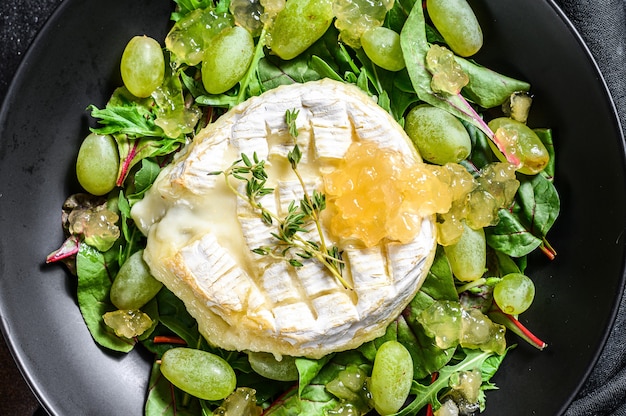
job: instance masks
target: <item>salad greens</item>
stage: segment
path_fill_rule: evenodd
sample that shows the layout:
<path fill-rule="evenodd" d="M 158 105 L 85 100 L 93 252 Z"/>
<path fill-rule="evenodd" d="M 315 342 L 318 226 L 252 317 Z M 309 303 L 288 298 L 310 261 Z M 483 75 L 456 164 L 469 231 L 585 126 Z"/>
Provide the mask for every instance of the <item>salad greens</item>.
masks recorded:
<path fill-rule="evenodd" d="M 456 282 L 443 249 L 438 247 L 435 260 L 421 289 L 405 310 L 387 329 L 385 335 L 354 350 L 332 354 L 318 360 L 297 357 L 298 382 L 270 381 L 253 371 L 245 353 L 220 350 L 210 345 L 198 331 L 198 325 L 185 309 L 184 304 L 165 287 L 142 310 L 153 322 L 149 330 L 130 338 L 120 337 L 103 322 L 103 315 L 116 310 L 109 298 L 109 292 L 117 271 L 131 255 L 145 246 L 145 239 L 130 217 L 131 207 L 144 196 L 164 165 L 201 129 L 229 108 L 246 99 L 282 85 L 328 78 L 355 84 L 368 93 L 403 126 L 407 110 L 419 103 L 427 103 L 445 110 L 462 120 L 472 139 L 472 154 L 460 164 L 476 176 L 484 166 L 497 160 L 488 143 L 493 140 L 511 164 L 518 163 L 515 155 L 506 153 L 480 113 L 480 108 L 497 109 L 511 94 L 531 89 L 529 84 L 494 72 L 468 59 L 454 58 L 469 77 L 469 83 L 456 94 L 435 93 L 431 83 L 432 75 L 424 61 L 432 43 L 444 44 L 443 38 L 427 19 L 419 1 L 396 0 L 383 25 L 398 32 L 407 67 L 399 72 L 389 72 L 375 65 L 361 49 L 354 50 L 339 41 L 339 31 L 332 25 L 321 38 L 296 58 L 286 61 L 264 51 L 260 44 L 243 87 L 237 86 L 222 94 L 208 94 L 199 79 L 199 66 L 176 65 L 172 56 L 163 85 L 150 97 L 141 99 L 132 96 L 124 87 L 118 88 L 103 109 L 92 105 L 88 109 L 99 124 L 93 133 L 113 135 L 117 143 L 121 160 L 115 189 L 105 198 L 76 199 L 64 209 L 64 226 L 68 235 L 66 242 L 48 257 L 48 262 L 63 261 L 78 278 L 77 294 L 80 310 L 95 341 L 106 349 L 127 353 L 139 344 L 155 354 L 145 408 L 146 415 L 210 415 L 221 403 L 194 398 L 174 387 L 160 372 L 158 360 L 166 350 L 182 344 L 207 351 L 224 358 L 237 371 L 238 385 L 254 388 L 257 405 L 268 415 L 364 414 L 372 408 L 363 389 L 334 395 L 329 388 L 343 376 L 370 373 L 378 349 L 385 341 L 394 340 L 403 344 L 411 354 L 414 378 L 408 403 L 397 415 L 414 415 L 426 408 L 431 412 L 441 407 L 444 398 L 455 398 L 454 383 L 462 372 L 478 370 L 482 380 L 478 402 L 479 411 L 486 407 L 485 391 L 497 388 L 491 380 L 511 347 L 503 348 L 503 344 L 467 346 L 462 333 L 449 345 L 440 345 L 427 328 L 431 324 L 426 317 L 427 309 L 446 303 L 460 311 L 464 308 L 480 311 L 480 320 L 487 316 L 541 349 L 546 345 L 520 324 L 516 317 L 504 314 L 492 301 L 493 286 L 505 274 L 526 270 L 526 256 L 538 248 L 552 258 L 556 255 L 546 238 L 559 213 L 560 203 L 554 184 L 554 151 L 550 129 L 537 129 L 536 133 L 550 152 L 551 162 L 542 173 L 532 176 L 517 174 L 520 185 L 512 206 L 498 210 L 499 223 L 485 229 L 488 246 L 487 270 L 483 278 L 468 284 Z M 117 215 L 118 222 L 95 227 L 118 227 L 119 235 L 106 250 L 98 250 L 86 237 L 92 224 L 82 228 L 71 227 L 68 217 L 95 206 L 104 207 Z M 210 9 L 218 13 L 228 13 L 229 0 L 175 0 L 177 8 L 170 18 L 178 23 L 196 9 Z"/>

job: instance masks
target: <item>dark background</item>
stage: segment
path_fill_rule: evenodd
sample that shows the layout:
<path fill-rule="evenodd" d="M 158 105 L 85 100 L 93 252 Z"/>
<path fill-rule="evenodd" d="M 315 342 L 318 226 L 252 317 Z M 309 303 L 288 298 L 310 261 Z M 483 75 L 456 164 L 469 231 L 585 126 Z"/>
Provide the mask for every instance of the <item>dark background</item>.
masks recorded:
<path fill-rule="evenodd" d="M 599 1 L 577 0 L 559 0 L 559 4 L 580 32 L 597 61 L 616 103 L 623 125 L 626 125 L 626 3 L 622 0 L 603 0 Z M 614 329 L 597 367 L 567 414 L 568 416 L 609 415 L 626 415 L 626 331 L 623 327 L 626 320 L 626 307 L 621 306 Z M 53 11 L 64 0 L 0 0 L 0 102 L 4 99 L 13 76 L 17 71 L 21 60 L 39 30 Z M 0 336 L 0 415 L 17 416 L 28 416 L 38 413 L 38 404 L 16 366 L 6 345 Z"/>

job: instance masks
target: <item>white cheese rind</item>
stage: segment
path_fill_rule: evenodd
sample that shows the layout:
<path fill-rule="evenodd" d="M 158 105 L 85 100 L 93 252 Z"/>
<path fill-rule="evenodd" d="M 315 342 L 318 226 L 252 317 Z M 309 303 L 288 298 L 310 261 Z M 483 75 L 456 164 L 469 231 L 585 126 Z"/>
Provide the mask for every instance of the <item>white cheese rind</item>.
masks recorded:
<path fill-rule="evenodd" d="M 418 235 L 408 243 L 388 242 L 366 249 L 356 247 L 349 241 L 331 241 L 344 250 L 343 257 L 346 262 L 344 277 L 354 285 L 354 290 L 345 289 L 317 260 L 305 260 L 302 268 L 294 268 L 283 262 L 254 254 L 251 249 L 272 245 L 271 227 L 263 223 L 247 202 L 237 197 L 226 185 L 224 176 L 208 174 L 226 169 L 243 153 L 266 160 L 269 177 L 267 185 L 276 189 L 274 193 L 263 197 L 262 206 L 283 216 L 290 201 L 301 196 L 302 189 L 286 161 L 287 152 L 294 146 L 285 122 L 285 111 L 297 110 L 298 143 L 304 154 L 299 167 L 308 189 L 323 191 L 322 174 L 333 170 L 354 141 L 375 141 L 379 146 L 401 151 L 407 160 L 420 162 L 420 158 L 402 128 L 368 96 L 356 87 L 330 80 L 279 87 L 253 98 L 232 109 L 202 131 L 159 176 L 145 198 L 132 208 L 132 217 L 148 237 L 144 257 L 153 275 L 183 300 L 189 312 L 198 322 L 200 331 L 211 343 L 226 349 L 270 352 L 278 355 L 320 357 L 332 352 L 354 348 L 384 333 L 386 326 L 406 307 L 421 285 L 433 260 L 436 239 L 433 218 L 424 218 Z M 325 239 L 331 237 L 323 222 Z M 312 229 L 307 235 L 315 238 Z"/>

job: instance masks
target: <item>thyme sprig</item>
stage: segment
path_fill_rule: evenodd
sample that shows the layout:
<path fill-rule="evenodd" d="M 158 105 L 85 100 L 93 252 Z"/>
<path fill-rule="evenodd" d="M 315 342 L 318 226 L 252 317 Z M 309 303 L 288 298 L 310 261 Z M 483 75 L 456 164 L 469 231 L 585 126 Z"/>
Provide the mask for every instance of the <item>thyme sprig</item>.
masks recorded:
<path fill-rule="evenodd" d="M 303 267 L 302 261 L 309 259 L 314 259 L 320 262 L 347 289 L 353 288 L 343 277 L 344 262 L 341 251 L 334 245 L 329 247 L 325 240 L 320 220 L 320 214 L 326 207 L 326 196 L 315 189 L 310 196 L 304 181 L 298 170 L 298 166 L 302 158 L 302 153 L 296 141 L 298 131 L 295 122 L 299 112 L 288 110 L 285 115 L 285 120 L 288 126 L 290 135 L 294 140 L 294 148 L 286 154 L 288 161 L 304 192 L 303 197 L 299 202 L 291 201 L 288 207 L 286 216 L 282 218 L 265 208 L 260 201 L 263 196 L 273 193 L 274 189 L 266 186 L 268 176 L 265 166 L 265 160 L 260 160 L 255 152 L 251 158 L 244 153 L 228 169 L 209 173 L 213 175 L 223 174 L 230 190 L 238 197 L 247 201 L 254 210 L 258 211 L 263 222 L 267 225 L 273 225 L 276 221 L 276 231 L 270 233 L 276 240 L 276 245 L 260 247 L 251 250 L 256 254 L 286 261 L 293 267 Z M 320 241 L 307 240 L 302 234 L 309 231 L 306 227 L 313 222 Z M 245 182 L 245 195 L 238 190 L 232 179 Z"/>

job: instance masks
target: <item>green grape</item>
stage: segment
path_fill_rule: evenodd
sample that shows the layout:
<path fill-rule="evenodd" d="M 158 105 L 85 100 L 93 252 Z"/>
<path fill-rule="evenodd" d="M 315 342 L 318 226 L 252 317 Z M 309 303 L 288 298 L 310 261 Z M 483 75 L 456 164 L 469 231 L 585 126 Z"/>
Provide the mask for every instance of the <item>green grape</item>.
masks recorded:
<path fill-rule="evenodd" d="M 287 60 L 293 59 L 308 48 L 326 32 L 333 20 L 332 0 L 288 0 L 284 9 L 279 12 L 269 33 L 268 44 L 272 51 L 282 59 Z"/>
<path fill-rule="evenodd" d="M 511 273 L 504 276 L 494 287 L 493 294 L 494 300 L 500 309 L 507 314 L 516 315 L 522 313 L 528 309 L 532 303 L 535 295 L 535 287 L 533 281 L 525 275 L 520 273 Z"/>
<path fill-rule="evenodd" d="M 273 354 L 262 352 L 251 352 L 247 354 L 249 362 L 253 370 L 258 374 L 271 380 L 286 381 L 293 381 L 298 379 L 299 375 L 295 362 L 295 358 L 290 356 L 283 356 L 280 361 L 275 358 Z"/>
<path fill-rule="evenodd" d="M 483 41 L 483 34 L 479 23 L 472 9 L 466 0 L 427 0 L 426 5 L 429 17 L 448 45 L 456 54 L 465 57 L 473 55 L 482 47 Z"/>
<path fill-rule="evenodd" d="M 122 55 L 120 69 L 123 82 L 129 92 L 137 97 L 144 98 L 150 96 L 155 89 L 161 85 L 164 79 L 165 68 L 165 64 L 163 52 L 158 42 L 152 38 L 145 36 L 136 36 L 131 39 L 126 46 Z"/>
<path fill-rule="evenodd" d="M 77 178 L 81 186 L 88 192 L 94 195 L 103 195 L 108 193 L 115 187 L 119 168 L 119 156 L 116 142 L 112 136 L 108 135 L 102 135 L 91 133 L 83 140 L 78 153 L 76 165 L 76 170 Z"/>
<path fill-rule="evenodd" d="M 212 94 L 219 94 L 227 91 L 236 85 L 246 73 L 252 61 L 255 48 L 253 37 L 247 30 L 239 26 L 235 26 L 225 29 L 213 38 L 211 45 L 205 51 L 202 67 L 202 79 L 205 89 Z"/>
<path fill-rule="evenodd" d="M 391 71 L 399 71 L 406 67 L 400 44 L 400 35 L 394 31 L 385 27 L 377 27 L 366 31 L 360 39 L 362 47 L 367 56 L 371 59 L 373 63 L 382 68 Z"/>
<path fill-rule="evenodd" d="M 419 152 L 426 161 L 441 165 L 448 163 L 458 163 L 469 156 L 471 149 L 471 142 L 468 132 L 460 121 L 454 116 L 444 110 L 428 105 L 420 105 L 411 109 L 405 119 L 405 130 L 407 134 L 415 144 Z"/>
<path fill-rule="evenodd" d="M 533 175 L 539 173 L 546 167 L 550 160 L 550 156 L 545 146 L 535 132 L 525 124 L 507 117 L 501 117 L 491 120 L 488 124 L 489 128 L 494 132 L 495 138 L 504 148 L 506 153 L 510 154 L 519 159 L 520 166 L 517 170 L 522 174 Z M 489 141 L 490 146 L 500 161 L 507 162 L 506 158 L 493 142 Z"/>
<path fill-rule="evenodd" d="M 143 259 L 143 249 L 132 254 L 122 265 L 114 280 L 110 290 L 110 300 L 118 309 L 139 309 L 154 297 L 160 290 L 163 284 L 152 276 L 147 265 Z"/>
<path fill-rule="evenodd" d="M 378 350 L 375 357 L 369 384 L 369 388 L 376 411 L 382 415 L 389 415 L 397 412 L 405 402 L 408 397 L 413 377 L 413 364 L 411 356 L 408 350 L 400 343 L 396 341 L 386 341 Z"/>
<path fill-rule="evenodd" d="M 182 347 L 170 349 L 163 354 L 160 367 L 161 373 L 173 384 L 180 389 L 193 396 L 206 400 L 220 400 L 225 398 L 233 392 L 236 386 L 236 376 L 234 371 L 227 361 L 216 355 L 205 351 L 189 348 Z"/>
<path fill-rule="evenodd" d="M 475 230 L 471 228 L 464 223 L 463 226 L 464 230 L 459 240 L 455 243 L 444 247 L 445 253 L 448 259 L 453 273 L 459 281 L 473 281 L 481 277 L 484 273 L 486 265 L 486 241 L 484 231 L 482 228 Z"/>

